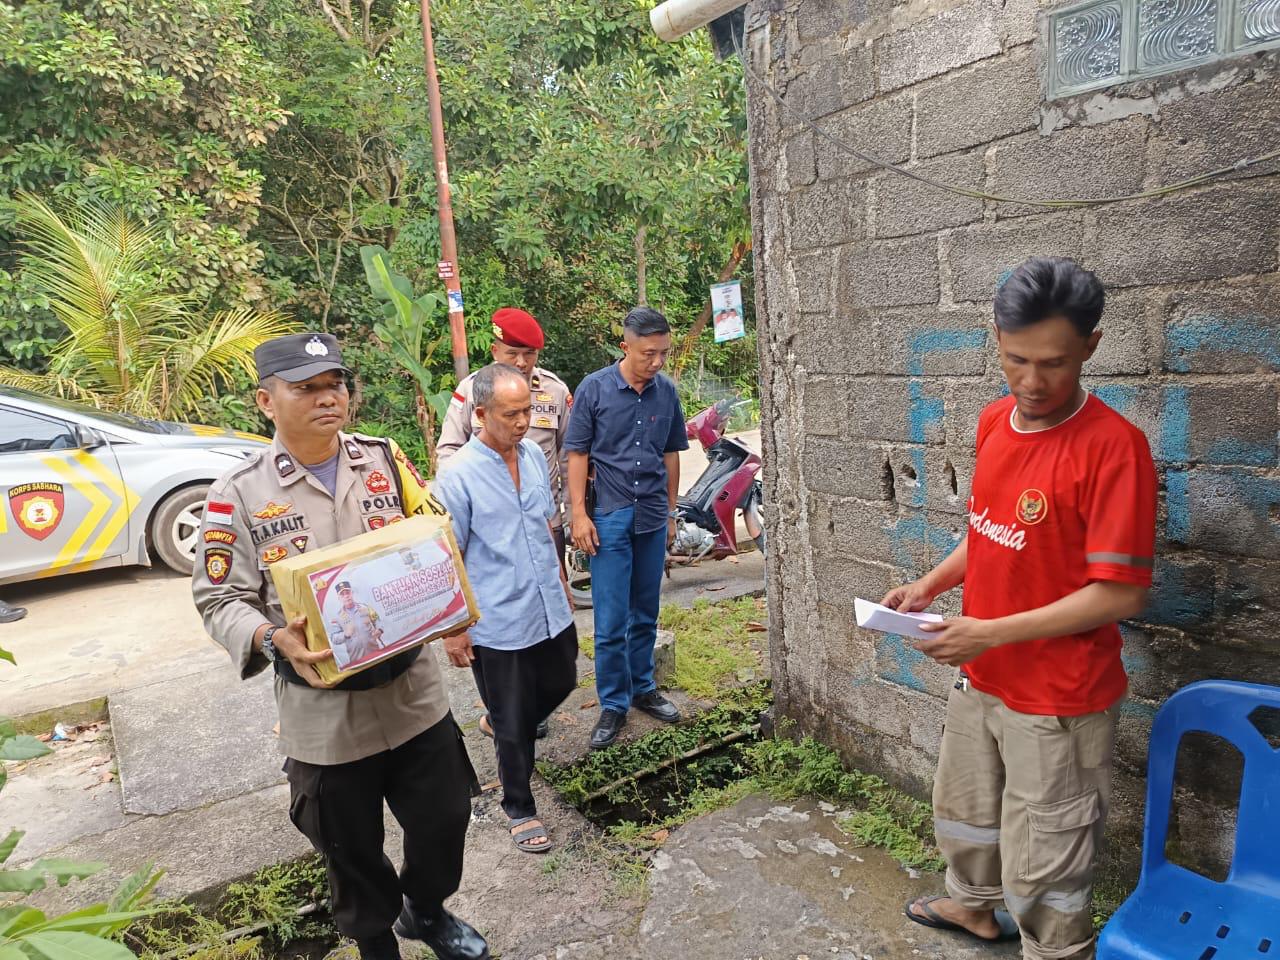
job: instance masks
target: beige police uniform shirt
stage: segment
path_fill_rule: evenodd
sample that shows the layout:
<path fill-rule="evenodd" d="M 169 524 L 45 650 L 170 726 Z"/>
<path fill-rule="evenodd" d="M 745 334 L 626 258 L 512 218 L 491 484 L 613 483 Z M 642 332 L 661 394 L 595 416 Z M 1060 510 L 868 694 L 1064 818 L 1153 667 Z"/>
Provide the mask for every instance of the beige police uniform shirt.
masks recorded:
<path fill-rule="evenodd" d="M 243 679 L 253 676 L 270 666 L 265 657 L 253 648 L 252 636 L 263 623 L 287 624 L 269 571 L 272 562 L 337 543 L 405 515 L 395 461 L 404 457 L 390 442 L 360 435 L 341 434 L 334 496 L 278 442 L 221 477 L 209 490 L 198 542 L 192 592 L 209 634 L 228 651 Z M 450 706 L 435 655 L 427 649 L 408 670 L 389 683 L 367 691 L 324 690 L 275 679 L 282 753 L 295 760 L 322 765 L 345 763 L 397 747 L 445 718 Z M 424 499 L 421 491 L 404 491 L 412 506 Z M 410 464 L 410 483 L 421 481 Z"/>
<path fill-rule="evenodd" d="M 546 458 L 553 497 L 562 509 L 550 522 L 556 529 L 569 519 L 568 472 L 567 452 L 563 447 L 573 400 L 568 386 L 554 374 L 542 368 L 535 367 L 531 378 L 532 412 L 528 437 L 539 445 Z M 442 425 L 436 451 L 438 461 L 441 466 L 482 428 L 472 399 L 473 373 L 460 382 L 455 391 Z"/>

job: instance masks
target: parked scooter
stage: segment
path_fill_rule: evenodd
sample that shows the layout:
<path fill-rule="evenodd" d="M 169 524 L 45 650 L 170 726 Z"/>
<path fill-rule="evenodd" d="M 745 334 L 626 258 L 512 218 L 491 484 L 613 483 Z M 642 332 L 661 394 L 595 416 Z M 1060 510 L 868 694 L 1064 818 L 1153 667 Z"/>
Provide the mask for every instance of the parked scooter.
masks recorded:
<path fill-rule="evenodd" d="M 747 533 L 761 552 L 765 551 L 765 538 L 761 513 L 763 498 L 760 456 L 737 441 L 723 435 L 734 410 L 749 402 L 735 398 L 726 398 L 694 415 L 686 423 L 686 436 L 702 445 L 708 461 L 707 467 L 688 491 L 677 499 L 676 534 L 669 548 L 667 560 L 668 573 L 672 564 L 691 564 L 706 558 L 720 559 L 738 554 L 737 515 L 741 511 Z M 589 556 L 570 545 L 568 549 L 568 578 L 575 605 L 581 608 L 591 606 Z"/>

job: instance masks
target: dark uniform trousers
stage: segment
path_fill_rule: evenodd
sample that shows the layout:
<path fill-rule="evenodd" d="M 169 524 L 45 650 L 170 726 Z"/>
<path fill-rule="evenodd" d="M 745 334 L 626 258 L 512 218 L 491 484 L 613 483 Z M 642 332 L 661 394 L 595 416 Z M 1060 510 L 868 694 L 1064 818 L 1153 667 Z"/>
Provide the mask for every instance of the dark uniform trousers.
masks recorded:
<path fill-rule="evenodd" d="M 402 894 L 420 911 L 432 912 L 460 888 L 465 838 L 471 811 L 470 799 L 479 787 L 453 714 L 446 714 L 442 720 L 398 747 L 347 763 L 317 765 L 288 758 L 284 767 L 291 789 L 290 818 L 325 860 L 331 890 L 333 915 L 339 932 L 356 940 L 387 933 L 402 909 Z M 399 876 L 384 851 L 383 798 L 404 832 L 404 861 Z"/>
<path fill-rule="evenodd" d="M 576 626 L 571 625 L 556 636 L 519 650 L 499 650 L 477 645 L 472 648 L 475 655 L 472 668 L 477 688 L 489 714 L 494 734 L 500 781 L 503 787 L 503 811 L 512 819 L 535 816 L 536 808 L 530 785 L 534 764 L 536 729 L 565 699 L 575 688 L 578 642 Z"/>

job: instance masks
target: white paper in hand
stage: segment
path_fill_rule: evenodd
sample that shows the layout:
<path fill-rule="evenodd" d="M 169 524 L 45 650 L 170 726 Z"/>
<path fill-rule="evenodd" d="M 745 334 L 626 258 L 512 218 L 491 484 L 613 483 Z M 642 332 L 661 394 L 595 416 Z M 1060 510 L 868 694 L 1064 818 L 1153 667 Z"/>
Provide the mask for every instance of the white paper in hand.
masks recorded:
<path fill-rule="evenodd" d="M 931 634 L 919 629 L 919 624 L 923 622 L 938 622 L 943 619 L 939 614 L 925 612 L 903 613 L 860 598 L 855 598 L 855 615 L 858 626 L 873 630 L 925 640 L 935 638 L 937 634 Z"/>

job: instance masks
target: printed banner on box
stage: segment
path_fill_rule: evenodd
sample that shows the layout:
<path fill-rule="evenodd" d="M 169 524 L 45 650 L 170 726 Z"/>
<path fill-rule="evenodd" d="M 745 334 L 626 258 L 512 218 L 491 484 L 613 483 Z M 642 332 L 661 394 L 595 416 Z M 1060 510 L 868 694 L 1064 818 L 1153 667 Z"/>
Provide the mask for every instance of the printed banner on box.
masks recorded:
<path fill-rule="evenodd" d="M 711 285 L 710 290 L 715 342 L 720 343 L 745 337 L 745 331 L 741 285 L 739 281 L 732 281 L 727 283 Z"/>
<path fill-rule="evenodd" d="M 441 530 L 434 537 L 399 550 L 313 572 L 308 577 L 338 669 L 344 671 L 364 666 L 410 647 L 427 636 L 471 620 L 466 596 L 458 576 L 447 538 Z"/>

